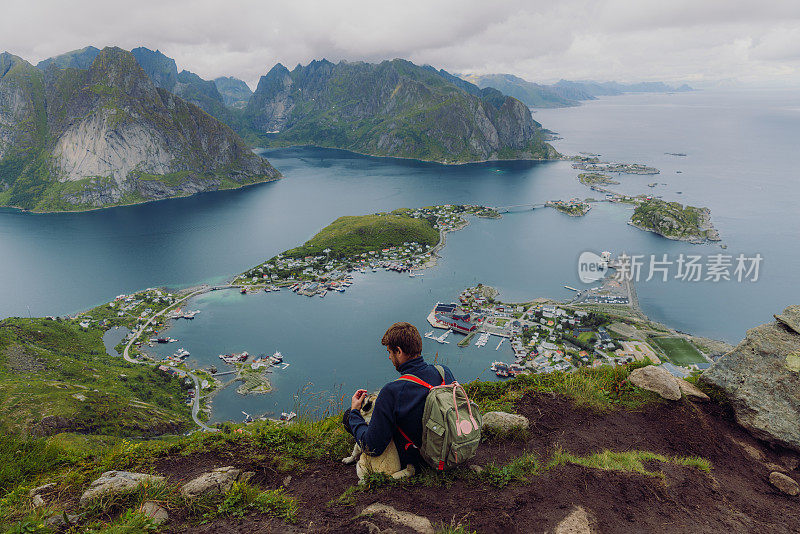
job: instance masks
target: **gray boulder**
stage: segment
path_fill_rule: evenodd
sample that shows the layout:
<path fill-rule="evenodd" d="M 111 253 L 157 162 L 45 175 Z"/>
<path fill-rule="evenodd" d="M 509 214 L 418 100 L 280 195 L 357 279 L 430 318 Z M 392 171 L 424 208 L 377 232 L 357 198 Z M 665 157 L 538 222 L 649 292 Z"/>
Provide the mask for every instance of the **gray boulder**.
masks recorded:
<path fill-rule="evenodd" d="M 664 367 L 650 365 L 642 368 L 638 368 L 631 372 L 629 376 L 629 381 L 634 385 L 640 388 L 655 392 L 663 398 L 670 400 L 680 400 L 681 396 L 681 391 L 674 377 Z"/>
<path fill-rule="evenodd" d="M 555 534 L 594 534 L 596 531 L 596 521 L 593 514 L 582 507 L 576 506 L 563 520 L 558 523 L 553 532 Z"/>
<path fill-rule="evenodd" d="M 203 495 L 209 494 L 209 495 L 225 493 L 229 491 L 235 482 L 245 482 L 251 478 L 254 473 L 250 472 L 242 472 L 241 470 L 231 466 L 214 469 L 210 472 L 205 473 L 186 483 L 181 489 L 181 493 L 188 498 L 193 498 Z"/>
<path fill-rule="evenodd" d="M 58 530 L 66 529 L 67 528 L 78 523 L 79 517 L 74 514 L 67 514 L 64 512 L 59 512 L 52 515 L 45 520 L 45 525 L 53 529 Z"/>
<path fill-rule="evenodd" d="M 792 478 L 782 473 L 776 471 L 771 473 L 769 477 L 770 483 L 779 490 L 784 493 L 791 496 L 796 496 L 800 491 L 800 485 Z"/>
<path fill-rule="evenodd" d="M 131 491 L 144 484 L 150 484 L 163 481 L 164 477 L 146 474 L 120 471 L 109 471 L 102 474 L 101 477 L 92 482 L 90 486 L 83 494 L 80 499 L 81 506 L 85 505 L 96 498 L 107 495 L 114 495 Z"/>
<path fill-rule="evenodd" d="M 675 380 L 678 385 L 681 392 L 690 400 L 700 402 L 706 402 L 710 400 L 708 396 L 693 384 L 683 379 L 677 378 Z"/>
<path fill-rule="evenodd" d="M 527 429 L 529 426 L 529 421 L 525 416 L 503 412 L 488 412 L 482 415 L 483 429 L 496 432 L 507 432 L 516 429 Z"/>
<path fill-rule="evenodd" d="M 153 501 L 145 501 L 140 508 L 140 512 L 151 520 L 156 525 L 160 525 L 166 522 L 169 517 L 167 510 L 157 502 Z"/>
<path fill-rule="evenodd" d="M 800 332 L 791 325 L 797 317 L 799 306 L 791 306 L 779 315 L 782 319 L 749 330 L 745 339 L 730 353 L 720 359 L 700 376 L 702 381 L 720 388 L 725 394 L 733 409 L 738 422 L 755 436 L 766 441 L 800 451 Z"/>
<path fill-rule="evenodd" d="M 380 503 L 374 503 L 362 509 L 361 516 L 377 515 L 381 515 L 392 522 L 405 527 L 421 534 L 434 534 L 434 529 L 429 519 L 418 515 L 396 509 L 391 506 Z"/>

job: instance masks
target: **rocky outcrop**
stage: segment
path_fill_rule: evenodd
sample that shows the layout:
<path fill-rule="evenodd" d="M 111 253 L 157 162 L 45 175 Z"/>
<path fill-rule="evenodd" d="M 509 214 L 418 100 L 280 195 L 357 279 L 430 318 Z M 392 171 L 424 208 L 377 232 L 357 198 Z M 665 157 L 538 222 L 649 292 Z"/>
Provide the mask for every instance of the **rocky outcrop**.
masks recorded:
<path fill-rule="evenodd" d="M 733 408 L 737 421 L 758 438 L 796 450 L 800 452 L 800 319 L 800 306 L 790 306 L 773 322 L 759 326 L 748 331 L 745 339 L 730 353 L 722 357 L 701 375 L 701 380 L 722 390 Z"/>
<path fill-rule="evenodd" d="M 238 187 L 279 177 L 279 173 L 264 159 L 258 156 L 229 128 L 194 105 L 157 86 L 145 72 L 131 53 L 115 48 L 107 48 L 99 52 L 88 70 L 59 69 L 53 64 L 43 73 L 19 59 L 0 58 L 0 72 L 12 65 L 0 81 L 0 165 L 7 163 L 12 172 L 0 177 L 8 189 L 0 195 L 0 203 L 41 210 L 81 209 L 183 196 L 201 191 Z M 175 80 L 171 90 L 216 102 L 222 108 L 222 99 L 213 84 L 183 71 Z M 169 75 L 161 83 L 170 83 Z"/>
<path fill-rule="evenodd" d="M 401 60 L 385 61 L 379 64 L 341 62 L 336 64 L 323 60 L 289 70 L 279 63 L 262 77 L 246 108 L 246 114 L 252 128 L 263 134 L 276 134 L 265 138 L 275 145 L 304 144 L 339 148 L 375 155 L 403 157 L 451 163 L 505 159 L 546 159 L 558 156 L 555 150 L 543 141 L 543 130 L 532 118 L 530 111 L 524 104 L 493 89 L 480 89 L 447 73 Z"/>
<path fill-rule="evenodd" d="M 80 505 L 84 506 L 93 500 L 103 496 L 107 496 L 130 492 L 142 485 L 158 483 L 163 481 L 164 477 L 140 473 L 121 471 L 109 471 L 102 474 L 101 477 L 92 482 L 89 488 L 84 492 L 80 498 Z"/>
<path fill-rule="evenodd" d="M 631 372 L 628 379 L 635 386 L 657 393 L 663 398 L 670 400 L 680 400 L 681 396 L 681 391 L 674 377 L 664 367 L 650 365 L 648 366 L 635 369 Z"/>

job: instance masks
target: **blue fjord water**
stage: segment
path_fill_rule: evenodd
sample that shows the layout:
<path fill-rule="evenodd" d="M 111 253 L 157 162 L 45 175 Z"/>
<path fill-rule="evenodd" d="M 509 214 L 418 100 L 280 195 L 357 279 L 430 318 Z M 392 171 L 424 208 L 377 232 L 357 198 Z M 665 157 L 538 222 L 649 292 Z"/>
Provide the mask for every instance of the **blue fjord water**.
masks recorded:
<path fill-rule="evenodd" d="M 309 298 L 284 292 L 243 296 L 231 291 L 214 292 L 195 299 L 189 306 L 203 311 L 194 321 L 179 321 L 169 333 L 191 352 L 190 363 L 224 367 L 216 357 L 219 353 L 244 350 L 254 353 L 282 350 L 290 367 L 273 373 L 273 394 L 243 397 L 228 387 L 214 401 L 214 420 L 239 419 L 242 410 L 256 414 L 292 408 L 294 395 L 310 382 L 309 391 L 347 392 L 358 387 L 377 389 L 395 373 L 378 341 L 386 327 L 396 320 L 409 320 L 426 332 L 425 317 L 436 300 L 450 301 L 466 286 L 481 282 L 499 287 L 502 299 L 521 300 L 537 296 L 568 297 L 564 284 L 581 287 L 575 266 L 579 253 L 585 250 L 654 254 L 761 254 L 764 258 L 758 283 L 647 281 L 637 285 L 641 306 L 650 317 L 686 332 L 737 342 L 748 328 L 766 321 L 783 306 L 800 301 L 795 278 L 800 261 L 800 195 L 794 159 L 800 135 L 800 96 L 774 91 L 756 93 L 692 93 L 609 97 L 575 108 L 537 111 L 535 118 L 564 138 L 553 143 L 562 153 L 597 152 L 606 160 L 647 163 L 663 171 L 656 177 L 622 176 L 616 191 L 662 195 L 666 199 L 708 207 L 728 249 L 670 241 L 628 226 L 630 207 L 600 203 L 585 218 L 571 218 L 548 209 L 508 214 L 501 220 L 472 219 L 468 228 L 450 235 L 440 263 L 419 279 L 385 272 L 356 275 L 357 283 L 345 293 Z M 590 195 L 568 162 L 510 162 L 448 167 L 411 161 L 364 157 L 333 150 L 301 148 L 266 151 L 266 156 L 287 178 L 244 189 L 87 213 L 34 215 L 8 209 L 0 212 L 0 316 L 64 314 L 88 308 L 121 293 L 158 285 L 183 286 L 222 280 L 303 241 L 338 216 L 444 203 L 474 203 L 498 206 Z M 426 339 L 424 350 L 453 366 L 460 380 L 491 376 L 485 370 L 494 359 L 509 359 L 508 347 L 458 348 L 452 343 L 444 346 Z M 174 351 L 174 345 L 152 349 L 159 354 Z M 651 189 L 645 185 L 651 181 L 668 184 Z"/>

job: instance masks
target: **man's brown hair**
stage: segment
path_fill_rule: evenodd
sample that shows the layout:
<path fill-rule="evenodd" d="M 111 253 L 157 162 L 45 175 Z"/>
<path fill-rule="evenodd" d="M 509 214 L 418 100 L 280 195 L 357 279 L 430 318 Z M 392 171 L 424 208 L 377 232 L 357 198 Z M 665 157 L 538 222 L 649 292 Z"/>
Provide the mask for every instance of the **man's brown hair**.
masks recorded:
<path fill-rule="evenodd" d="M 422 339 L 419 332 L 416 327 L 407 322 L 397 322 L 390 327 L 383 336 L 381 343 L 392 350 L 399 348 L 407 355 L 412 358 L 420 356 L 422 348 Z"/>

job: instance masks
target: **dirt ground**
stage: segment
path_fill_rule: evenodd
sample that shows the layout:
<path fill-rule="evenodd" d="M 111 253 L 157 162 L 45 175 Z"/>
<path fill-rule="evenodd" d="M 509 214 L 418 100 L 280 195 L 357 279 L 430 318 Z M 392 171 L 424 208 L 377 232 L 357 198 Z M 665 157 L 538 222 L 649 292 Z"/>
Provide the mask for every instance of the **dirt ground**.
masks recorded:
<path fill-rule="evenodd" d="M 473 463 L 480 465 L 495 461 L 500 465 L 524 452 L 534 452 L 544 463 L 557 446 L 577 456 L 606 449 L 617 452 L 637 449 L 673 456 L 701 456 L 713 463 L 710 475 L 695 468 L 652 462 L 647 469 L 663 472 L 663 478 L 567 465 L 553 468 L 531 478 L 527 484 L 511 484 L 501 489 L 469 481 L 457 481 L 449 488 L 404 485 L 384 487 L 373 493 L 357 493 L 355 506 L 328 504 L 357 481 L 354 468 L 331 460 L 292 474 L 285 488 L 300 502 L 299 520 L 294 526 L 259 515 L 221 519 L 203 526 L 181 525 L 181 516 L 173 516 L 169 524 L 172 532 L 228 533 L 237 532 L 370 532 L 359 512 L 374 501 L 426 517 L 435 525 L 464 523 L 480 533 L 551 532 L 576 506 L 580 506 L 591 515 L 594 533 L 679 532 L 704 533 L 800 533 L 800 498 L 783 495 L 768 483 L 769 472 L 780 469 L 800 481 L 800 470 L 789 471 L 785 466 L 800 455 L 771 448 L 741 429 L 727 410 L 713 403 L 693 404 L 687 401 L 654 404 L 637 411 L 619 411 L 603 414 L 576 407 L 562 396 L 528 393 L 518 404 L 517 411 L 531 419 L 531 433 L 525 441 L 494 441 L 483 444 Z M 232 465 L 257 472 L 252 482 L 268 490 L 283 485 L 286 477 L 257 462 L 238 464 L 236 450 L 226 454 L 206 453 L 161 460 L 155 468 L 173 481 L 186 480 L 217 466 Z M 403 532 L 402 528 L 374 516 L 368 520 L 380 528 Z"/>

